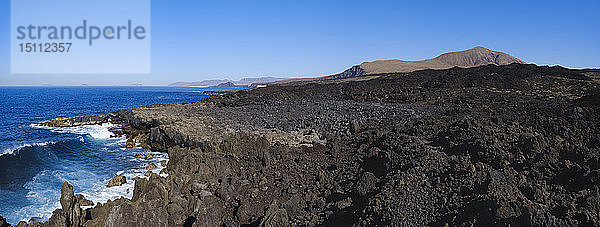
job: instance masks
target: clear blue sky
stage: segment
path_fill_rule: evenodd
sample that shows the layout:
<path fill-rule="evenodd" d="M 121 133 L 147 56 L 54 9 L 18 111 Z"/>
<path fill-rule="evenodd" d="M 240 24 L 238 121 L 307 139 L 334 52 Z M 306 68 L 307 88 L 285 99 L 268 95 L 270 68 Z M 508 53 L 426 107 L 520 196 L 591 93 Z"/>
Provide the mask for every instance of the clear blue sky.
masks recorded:
<path fill-rule="evenodd" d="M 467 49 L 479 45 L 495 50 L 504 51 L 525 61 L 540 64 L 558 64 L 569 67 L 600 67 L 600 1 L 365 1 L 227 1 L 184 1 L 152 0 L 152 74 L 141 75 L 9 75 L 10 13 L 9 1 L 0 1 L 0 85 L 77 85 L 83 83 L 94 85 L 124 85 L 141 82 L 146 85 L 164 85 L 177 81 L 196 81 L 205 79 L 254 77 L 263 76 L 294 77 L 317 76 L 340 72 L 353 65 L 366 61 L 385 59 L 417 60 L 434 57 L 445 52 Z"/>

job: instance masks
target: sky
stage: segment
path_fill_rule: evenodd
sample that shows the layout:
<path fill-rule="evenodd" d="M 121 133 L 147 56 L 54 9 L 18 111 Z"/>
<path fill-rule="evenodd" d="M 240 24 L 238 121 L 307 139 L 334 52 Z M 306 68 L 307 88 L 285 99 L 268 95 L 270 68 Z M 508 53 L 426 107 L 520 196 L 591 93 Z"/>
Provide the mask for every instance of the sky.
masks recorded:
<path fill-rule="evenodd" d="M 0 86 L 37 85 L 78 85 L 82 84 L 106 86 L 139 84 L 148 85 L 165 85 L 179 81 L 198 81 L 210 79 L 235 79 L 266 76 L 285 77 L 312 77 L 338 73 L 361 62 L 385 59 L 420 60 L 434 57 L 445 52 L 463 50 L 478 46 L 508 53 L 527 62 L 543 65 L 560 65 L 571 68 L 600 67 L 600 1 L 372 1 L 328 1 L 324 0 L 286 1 L 245 1 L 151 0 L 151 74 L 51 74 L 10 74 L 10 1 L 0 1 Z"/>

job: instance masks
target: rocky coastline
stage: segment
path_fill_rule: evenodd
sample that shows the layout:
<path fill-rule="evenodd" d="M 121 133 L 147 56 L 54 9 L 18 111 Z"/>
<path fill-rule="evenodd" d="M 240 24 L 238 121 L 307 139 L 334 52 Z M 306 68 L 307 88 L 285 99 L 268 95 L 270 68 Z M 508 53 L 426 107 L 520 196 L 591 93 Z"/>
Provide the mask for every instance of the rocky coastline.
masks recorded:
<path fill-rule="evenodd" d="M 181 104 L 164 104 L 133 108 L 95 117 L 52 120 L 47 126 L 95 124 L 109 120 L 123 125 L 122 132 L 128 139 L 127 145 L 168 153 L 167 178 L 151 172 L 149 179 L 135 178 L 133 199 L 122 198 L 82 210 L 80 199 L 73 194 L 73 187 L 66 182 L 61 189 L 61 206 L 46 223 L 32 223 L 27 226 L 368 226 L 374 225 L 415 226 L 425 225 L 436 226 L 599 226 L 600 219 L 600 85 L 577 70 L 521 64 L 503 66 L 484 66 L 466 69 L 426 70 L 411 73 L 383 74 L 366 81 L 318 81 L 282 84 L 212 96 L 200 102 Z"/>

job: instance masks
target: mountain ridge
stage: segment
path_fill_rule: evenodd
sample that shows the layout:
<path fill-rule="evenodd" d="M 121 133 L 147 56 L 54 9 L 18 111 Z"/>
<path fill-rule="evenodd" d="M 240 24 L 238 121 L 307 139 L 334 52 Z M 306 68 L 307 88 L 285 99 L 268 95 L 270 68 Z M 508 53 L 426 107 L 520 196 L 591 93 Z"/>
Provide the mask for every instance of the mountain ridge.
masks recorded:
<path fill-rule="evenodd" d="M 491 50 L 480 46 L 475 47 L 467 50 L 444 53 L 434 58 L 416 61 L 395 60 L 377 60 L 368 62 L 364 62 L 358 65 L 353 66 L 341 73 L 319 78 L 320 79 L 342 79 L 363 76 L 372 74 L 395 73 L 404 73 L 427 69 L 446 69 L 454 67 L 458 67 L 467 68 L 491 64 L 496 65 L 506 65 L 514 63 L 525 64 L 525 62 L 517 58 L 503 52 Z"/>

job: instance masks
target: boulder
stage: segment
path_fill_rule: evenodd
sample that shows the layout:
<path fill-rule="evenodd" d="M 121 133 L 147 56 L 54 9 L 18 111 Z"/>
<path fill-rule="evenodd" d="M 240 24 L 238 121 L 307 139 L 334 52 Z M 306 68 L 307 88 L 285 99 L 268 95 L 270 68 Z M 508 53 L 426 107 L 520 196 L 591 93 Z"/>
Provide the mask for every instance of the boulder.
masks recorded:
<path fill-rule="evenodd" d="M 167 163 L 167 161 L 165 160 L 163 160 L 160 162 L 161 166 L 166 167 Z"/>
<path fill-rule="evenodd" d="M 131 148 L 135 147 L 135 142 L 130 138 L 129 138 L 126 143 L 126 148 Z"/>
<path fill-rule="evenodd" d="M 157 168 L 157 166 L 153 163 L 151 161 L 151 164 L 150 162 L 146 168 L 147 170 L 148 168 L 148 170 Z"/>
<path fill-rule="evenodd" d="M 134 139 L 133 139 L 135 143 L 141 144 L 143 146 L 146 144 L 148 144 L 148 138 L 147 134 L 143 133 L 138 134 Z"/>
<path fill-rule="evenodd" d="M 108 187 L 120 186 L 126 183 L 126 178 L 123 176 L 114 176 L 109 182 L 107 186 Z"/>
<path fill-rule="evenodd" d="M 378 181 L 378 179 L 373 173 L 369 172 L 364 172 L 366 173 L 363 173 L 359 181 L 357 182 L 356 189 L 360 194 L 362 196 L 364 196 L 369 193 L 372 189 L 376 188 L 376 185 Z"/>
<path fill-rule="evenodd" d="M 138 153 L 136 153 L 135 156 L 135 158 L 140 158 L 144 157 L 142 154 Z"/>
<path fill-rule="evenodd" d="M 152 154 L 147 154 L 145 157 L 146 160 L 149 160 L 153 158 L 155 156 Z"/>
<path fill-rule="evenodd" d="M 147 177 L 150 177 L 152 175 L 152 171 L 148 170 L 144 175 Z"/>

